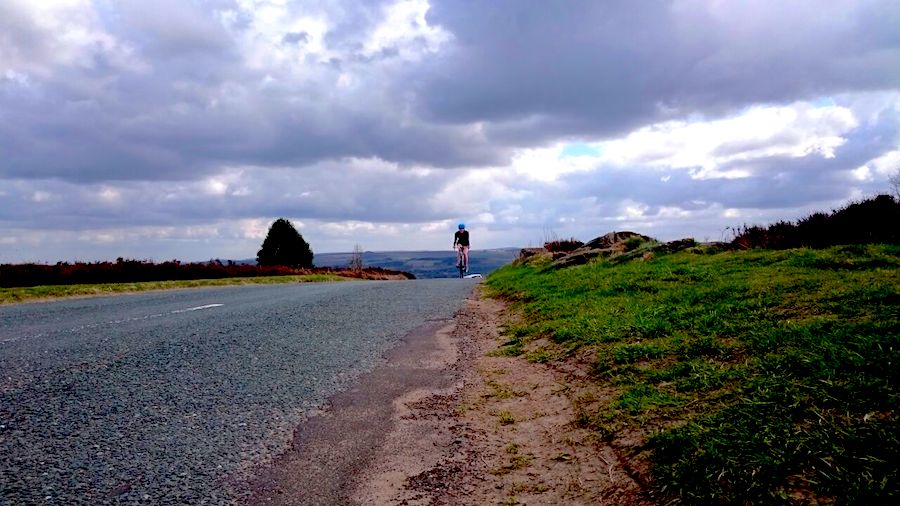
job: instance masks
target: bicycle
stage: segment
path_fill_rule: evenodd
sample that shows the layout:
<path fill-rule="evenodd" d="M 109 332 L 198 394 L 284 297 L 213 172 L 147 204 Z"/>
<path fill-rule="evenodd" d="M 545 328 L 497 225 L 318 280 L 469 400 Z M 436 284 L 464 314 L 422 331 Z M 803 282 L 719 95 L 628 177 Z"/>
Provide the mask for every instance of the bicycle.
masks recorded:
<path fill-rule="evenodd" d="M 457 246 L 457 254 L 458 258 L 457 267 L 459 271 L 459 277 L 464 278 L 466 273 L 468 270 L 467 260 L 465 255 L 462 250 L 462 246 Z"/>

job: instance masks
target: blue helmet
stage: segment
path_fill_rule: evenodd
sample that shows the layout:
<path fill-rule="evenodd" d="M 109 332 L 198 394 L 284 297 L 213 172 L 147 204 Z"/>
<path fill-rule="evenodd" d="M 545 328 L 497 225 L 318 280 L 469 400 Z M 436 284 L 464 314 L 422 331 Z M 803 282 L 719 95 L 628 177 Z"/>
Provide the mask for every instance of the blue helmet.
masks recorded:
<path fill-rule="evenodd" d="M 463 223 L 459 223 L 458 228 L 461 230 L 465 228 L 465 224 Z"/>

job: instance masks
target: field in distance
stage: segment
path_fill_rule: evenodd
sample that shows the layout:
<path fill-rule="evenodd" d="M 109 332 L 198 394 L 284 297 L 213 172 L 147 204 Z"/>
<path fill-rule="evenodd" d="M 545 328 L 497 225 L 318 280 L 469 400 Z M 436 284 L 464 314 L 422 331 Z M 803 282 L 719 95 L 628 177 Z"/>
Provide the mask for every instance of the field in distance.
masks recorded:
<path fill-rule="evenodd" d="M 455 267 L 456 263 L 456 253 L 448 248 L 446 251 L 423 251 L 363 252 L 363 265 L 367 267 L 378 267 L 412 273 L 419 279 L 428 278 L 435 278 L 454 277 L 458 274 Z M 470 273 L 480 273 L 486 275 L 509 263 L 517 257 L 521 248 L 497 248 L 499 249 L 475 250 L 470 251 Z M 319 267 L 346 267 L 350 262 L 353 253 L 324 253 L 315 255 L 314 260 L 315 265 Z"/>

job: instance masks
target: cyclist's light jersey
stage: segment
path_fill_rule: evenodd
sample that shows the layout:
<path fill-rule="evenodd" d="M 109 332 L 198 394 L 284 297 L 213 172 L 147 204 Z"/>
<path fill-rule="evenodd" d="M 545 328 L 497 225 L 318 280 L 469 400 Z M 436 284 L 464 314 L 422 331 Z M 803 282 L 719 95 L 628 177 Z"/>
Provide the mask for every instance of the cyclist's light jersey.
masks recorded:
<path fill-rule="evenodd" d="M 460 246 L 469 247 L 470 243 L 469 242 L 469 232 L 466 230 L 462 230 L 455 232 L 454 240 L 454 244 Z"/>

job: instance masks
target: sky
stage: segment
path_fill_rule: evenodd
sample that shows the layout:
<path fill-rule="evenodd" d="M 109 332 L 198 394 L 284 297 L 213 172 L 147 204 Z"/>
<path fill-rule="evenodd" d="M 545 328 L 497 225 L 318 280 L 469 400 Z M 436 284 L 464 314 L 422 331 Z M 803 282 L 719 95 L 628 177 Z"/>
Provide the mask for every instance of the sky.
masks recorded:
<path fill-rule="evenodd" d="M 611 231 L 634 231 L 663 240 L 693 237 L 701 241 L 730 240 L 733 227 L 797 218 L 889 191 L 888 177 L 900 169 L 900 5 L 896 0 L 651 0 L 565 1 L 388 0 L 0 0 L 0 262 L 98 261 L 122 257 L 158 261 L 254 258 L 272 221 L 289 218 L 316 252 L 450 249 L 457 222 L 467 223 L 474 248 L 538 246 L 546 239 L 572 237 L 585 241 Z"/>

